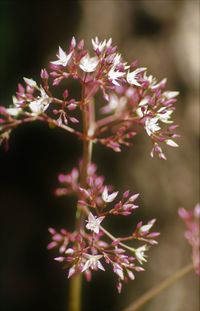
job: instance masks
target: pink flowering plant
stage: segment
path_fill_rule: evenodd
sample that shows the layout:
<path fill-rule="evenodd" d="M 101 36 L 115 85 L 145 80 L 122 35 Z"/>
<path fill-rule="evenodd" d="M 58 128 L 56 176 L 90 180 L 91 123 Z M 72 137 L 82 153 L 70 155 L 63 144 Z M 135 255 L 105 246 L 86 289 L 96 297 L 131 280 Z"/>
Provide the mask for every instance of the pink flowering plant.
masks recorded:
<path fill-rule="evenodd" d="M 59 185 L 55 192 L 56 196 L 64 196 L 73 195 L 77 197 L 75 227 L 73 233 L 63 228 L 59 230 L 49 228 L 51 241 L 48 245 L 48 249 L 57 249 L 57 255 L 54 259 L 62 264 L 71 280 L 69 306 L 69 310 L 80 310 L 81 274 L 90 282 L 94 271 L 100 270 L 105 271 L 109 265 L 112 269 L 117 279 L 117 291 L 121 292 L 123 283 L 135 279 L 135 272 L 144 271 L 143 263 L 147 261 L 146 253 L 152 245 L 157 244 L 158 232 L 151 232 L 155 218 L 146 223 L 139 222 L 135 228 L 131 228 L 128 236 L 115 236 L 105 228 L 106 219 L 110 217 L 127 216 L 134 214 L 138 208 L 137 201 L 139 194 L 128 190 L 121 194 L 112 186 L 107 184 L 104 177 L 97 174 L 97 166 L 92 161 L 92 150 L 94 145 L 99 143 L 117 152 L 121 151 L 123 146 L 129 147 L 135 136 L 144 131 L 152 142 L 151 157 L 156 155 L 161 159 L 167 159 L 163 151 L 163 146 L 179 147 L 174 139 L 180 136 L 175 132 L 177 127 L 171 118 L 175 109 L 176 97 L 179 92 L 166 90 L 166 79 L 159 81 L 147 72 L 147 68 L 138 66 L 137 60 L 130 64 L 123 59 L 116 46 L 112 46 L 112 39 L 101 41 L 96 37 L 92 42 L 91 50 L 86 49 L 83 40 L 77 42 L 73 37 L 67 50 L 60 47 L 55 60 L 51 61 L 48 69 L 41 69 L 39 83 L 30 78 L 24 78 L 24 84 L 19 84 L 16 94 L 13 98 L 13 104 L 8 108 L 0 106 L 0 140 L 7 149 L 9 137 L 13 129 L 21 124 L 38 120 L 48 123 L 51 128 L 59 127 L 77 137 L 83 144 L 83 152 L 77 167 L 73 168 L 69 174 L 63 173 L 58 176 Z M 190 237 L 196 229 L 191 216 L 184 209 L 179 212 L 189 227 L 187 237 L 193 247 L 197 242 Z M 68 80 L 75 80 L 80 86 L 80 95 L 73 99 L 67 86 Z M 59 84 L 65 89 L 59 97 Z"/>
<path fill-rule="evenodd" d="M 185 232 L 185 237 L 192 248 L 192 256 L 193 264 L 195 271 L 199 276 L 200 274 L 200 235 L 199 237 L 200 225 L 199 223 L 200 219 L 200 203 L 196 204 L 193 211 L 189 210 L 188 212 L 185 208 L 180 208 L 178 211 L 180 217 L 181 217 L 185 224 L 187 229 Z"/>

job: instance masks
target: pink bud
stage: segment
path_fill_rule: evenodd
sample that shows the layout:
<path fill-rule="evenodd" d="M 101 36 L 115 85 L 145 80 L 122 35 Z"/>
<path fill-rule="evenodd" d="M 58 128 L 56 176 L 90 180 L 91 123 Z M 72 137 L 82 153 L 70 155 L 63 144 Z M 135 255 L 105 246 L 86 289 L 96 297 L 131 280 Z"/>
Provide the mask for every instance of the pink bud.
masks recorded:
<path fill-rule="evenodd" d="M 41 72 L 40 77 L 41 75 L 41 78 L 46 80 L 50 77 L 49 76 L 46 69 L 42 69 Z"/>
<path fill-rule="evenodd" d="M 78 43 L 77 47 L 80 51 L 81 50 L 84 48 L 84 40 L 82 40 Z"/>
<path fill-rule="evenodd" d="M 63 96 L 65 99 L 68 97 L 69 93 L 67 89 L 65 91 L 64 89 Z"/>
<path fill-rule="evenodd" d="M 70 121 L 73 123 L 79 123 L 78 119 L 77 119 L 74 117 L 70 117 Z"/>
<path fill-rule="evenodd" d="M 68 105 L 67 108 L 68 110 L 72 111 L 76 109 L 77 107 L 77 105 L 72 103 Z"/>
<path fill-rule="evenodd" d="M 124 192 L 123 197 L 125 199 L 129 196 L 130 192 L 129 190 L 128 190 Z"/>
<path fill-rule="evenodd" d="M 73 35 L 70 45 L 70 50 L 75 48 L 76 44 L 76 40 L 74 36 Z"/>

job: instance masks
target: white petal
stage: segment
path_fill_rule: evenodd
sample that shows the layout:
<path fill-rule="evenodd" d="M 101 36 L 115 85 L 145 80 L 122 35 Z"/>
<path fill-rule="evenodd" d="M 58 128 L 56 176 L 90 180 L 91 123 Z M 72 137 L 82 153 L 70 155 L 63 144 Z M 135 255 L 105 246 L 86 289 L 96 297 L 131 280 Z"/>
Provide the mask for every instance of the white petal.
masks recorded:
<path fill-rule="evenodd" d="M 30 79 L 25 77 L 23 78 L 27 85 L 28 85 L 33 88 L 38 88 L 37 83 L 32 79 Z"/>
<path fill-rule="evenodd" d="M 91 265 L 91 264 L 90 260 L 87 260 L 82 269 L 81 272 L 83 272 L 88 269 Z"/>
<path fill-rule="evenodd" d="M 12 116 L 18 116 L 21 112 L 22 110 L 20 108 L 16 108 L 12 107 L 14 108 L 8 108 L 6 109 L 7 113 L 11 115 Z"/>
<path fill-rule="evenodd" d="M 97 267 L 103 271 L 105 271 L 104 267 L 103 266 L 99 260 L 97 262 Z"/>
<path fill-rule="evenodd" d="M 169 139 L 165 141 L 167 145 L 174 147 L 179 147 L 179 145 L 172 140 L 170 139 Z"/>

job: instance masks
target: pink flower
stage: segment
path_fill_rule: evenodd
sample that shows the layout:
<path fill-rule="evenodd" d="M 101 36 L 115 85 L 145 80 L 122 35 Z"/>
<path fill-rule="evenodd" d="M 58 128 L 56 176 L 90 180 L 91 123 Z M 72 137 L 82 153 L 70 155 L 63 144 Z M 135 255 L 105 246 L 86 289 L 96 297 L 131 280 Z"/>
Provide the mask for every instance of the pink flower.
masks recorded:
<path fill-rule="evenodd" d="M 185 237 L 188 241 L 192 248 L 192 255 L 194 268 L 197 274 L 200 275 L 200 249 L 199 251 L 200 245 L 199 227 L 200 213 L 200 204 L 198 204 L 194 207 L 194 211 L 187 211 L 186 209 L 182 208 L 181 207 L 178 211 L 179 215 L 183 220 L 185 223 L 187 229 L 185 233 Z"/>

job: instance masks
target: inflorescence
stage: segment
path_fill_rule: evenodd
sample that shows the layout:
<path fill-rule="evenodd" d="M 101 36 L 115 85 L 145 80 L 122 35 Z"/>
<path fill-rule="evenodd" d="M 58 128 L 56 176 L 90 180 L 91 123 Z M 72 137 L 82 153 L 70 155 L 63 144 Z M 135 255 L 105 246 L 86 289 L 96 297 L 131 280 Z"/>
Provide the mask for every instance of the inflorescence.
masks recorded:
<path fill-rule="evenodd" d="M 98 38 L 92 39 L 92 54 L 85 48 L 84 41 L 76 42 L 74 36 L 67 51 L 59 47 L 56 60 L 50 62 L 49 70 L 42 68 L 40 76 L 42 80 L 39 84 L 31 78 L 24 78 L 25 85 L 19 84 L 16 94 L 13 98 L 13 104 L 10 108 L 0 107 L 0 140 L 6 146 L 12 129 L 21 124 L 38 120 L 46 122 L 52 127 L 59 127 L 69 132 L 84 141 L 101 144 L 112 149 L 116 152 L 120 152 L 123 145 L 130 146 L 132 138 L 139 133 L 142 128 L 152 141 L 151 156 L 157 155 L 162 159 L 167 159 L 160 145 L 164 144 L 174 147 L 178 146 L 174 139 L 179 136 L 175 131 L 177 127 L 171 119 L 173 113 L 178 92 L 166 90 L 166 79 L 159 81 L 147 72 L 147 67 L 137 67 L 137 60 L 129 65 L 118 52 L 111 39 L 100 42 Z M 126 191 L 120 196 L 118 191 L 114 191 L 112 186 L 106 185 L 103 176 L 98 176 L 96 172 L 96 164 L 87 163 L 85 181 L 81 183 L 82 165 L 80 161 L 78 168 L 74 168 L 69 174 L 59 174 L 60 187 L 56 191 L 56 196 L 75 194 L 78 198 L 77 211 L 84 215 L 73 233 L 61 228 L 59 232 L 52 228 L 49 229 L 52 239 L 47 249 L 57 248 L 59 255 L 54 259 L 62 263 L 68 274 L 68 278 L 84 272 L 87 280 L 91 279 L 93 270 L 106 270 L 106 265 L 110 265 L 117 276 L 117 290 L 121 292 L 122 282 L 135 278 L 134 271 L 144 271 L 142 265 L 146 260 L 146 252 L 150 246 L 158 243 L 154 240 L 160 233 L 150 231 L 155 222 L 155 218 L 146 224 L 139 222 L 131 231 L 130 235 L 125 237 L 116 237 L 104 228 L 105 218 L 112 216 L 130 216 L 138 207 L 135 202 L 139 194 Z M 54 96 L 55 90 L 60 84 L 64 87 L 68 80 L 75 80 L 79 82 L 81 90 L 80 98 L 71 98 L 69 89 L 65 89 L 60 97 Z M 143 244 L 138 247 L 133 247 L 124 243 L 135 240 Z M 84 128 L 83 111 L 86 111 L 86 123 L 90 123 L 86 132 Z M 97 115 L 97 120 L 89 118 L 91 108 Z M 99 103 L 95 105 L 94 100 L 97 96 Z"/>
<path fill-rule="evenodd" d="M 92 40 L 92 49 L 94 55 L 90 56 L 89 52 L 84 46 L 84 42 L 82 39 L 78 44 L 73 36 L 69 48 L 66 52 L 60 46 L 57 55 L 57 60 L 50 62 L 50 66 L 49 71 L 42 69 L 40 74 L 41 80 L 40 85 L 32 79 L 24 78 L 25 86 L 19 83 L 17 93 L 13 98 L 13 104 L 10 108 L 0 107 L 0 140 L 6 144 L 8 140 L 11 130 L 19 124 L 36 120 L 44 121 L 53 126 L 61 127 L 83 139 L 83 135 L 80 130 L 79 119 L 75 110 L 82 110 L 84 105 L 98 94 L 102 95 L 101 102 L 98 108 L 100 117 L 95 123 L 87 138 L 95 143 L 100 143 L 112 149 L 117 152 L 121 151 L 122 145 L 129 146 L 132 138 L 139 133 L 140 129 L 144 130 L 150 138 L 153 146 L 151 152 L 152 157 L 156 154 L 162 159 L 166 159 L 161 147 L 163 143 L 176 148 L 177 144 L 173 139 L 179 136 L 175 132 L 177 125 L 173 124 L 171 117 L 175 109 L 174 105 L 179 92 L 166 90 L 166 78 L 158 82 L 152 75 L 148 75 L 147 68 L 141 67 L 137 68 L 137 60 L 130 65 L 122 59 L 122 55 L 118 53 L 116 46 L 112 46 L 112 41 L 111 39 L 100 42 L 97 37 Z M 70 92 L 66 89 L 60 98 L 53 96 L 54 90 L 59 84 L 64 85 L 68 79 L 72 79 L 77 80 L 84 89 L 84 93 L 80 99 L 70 98 Z"/>

